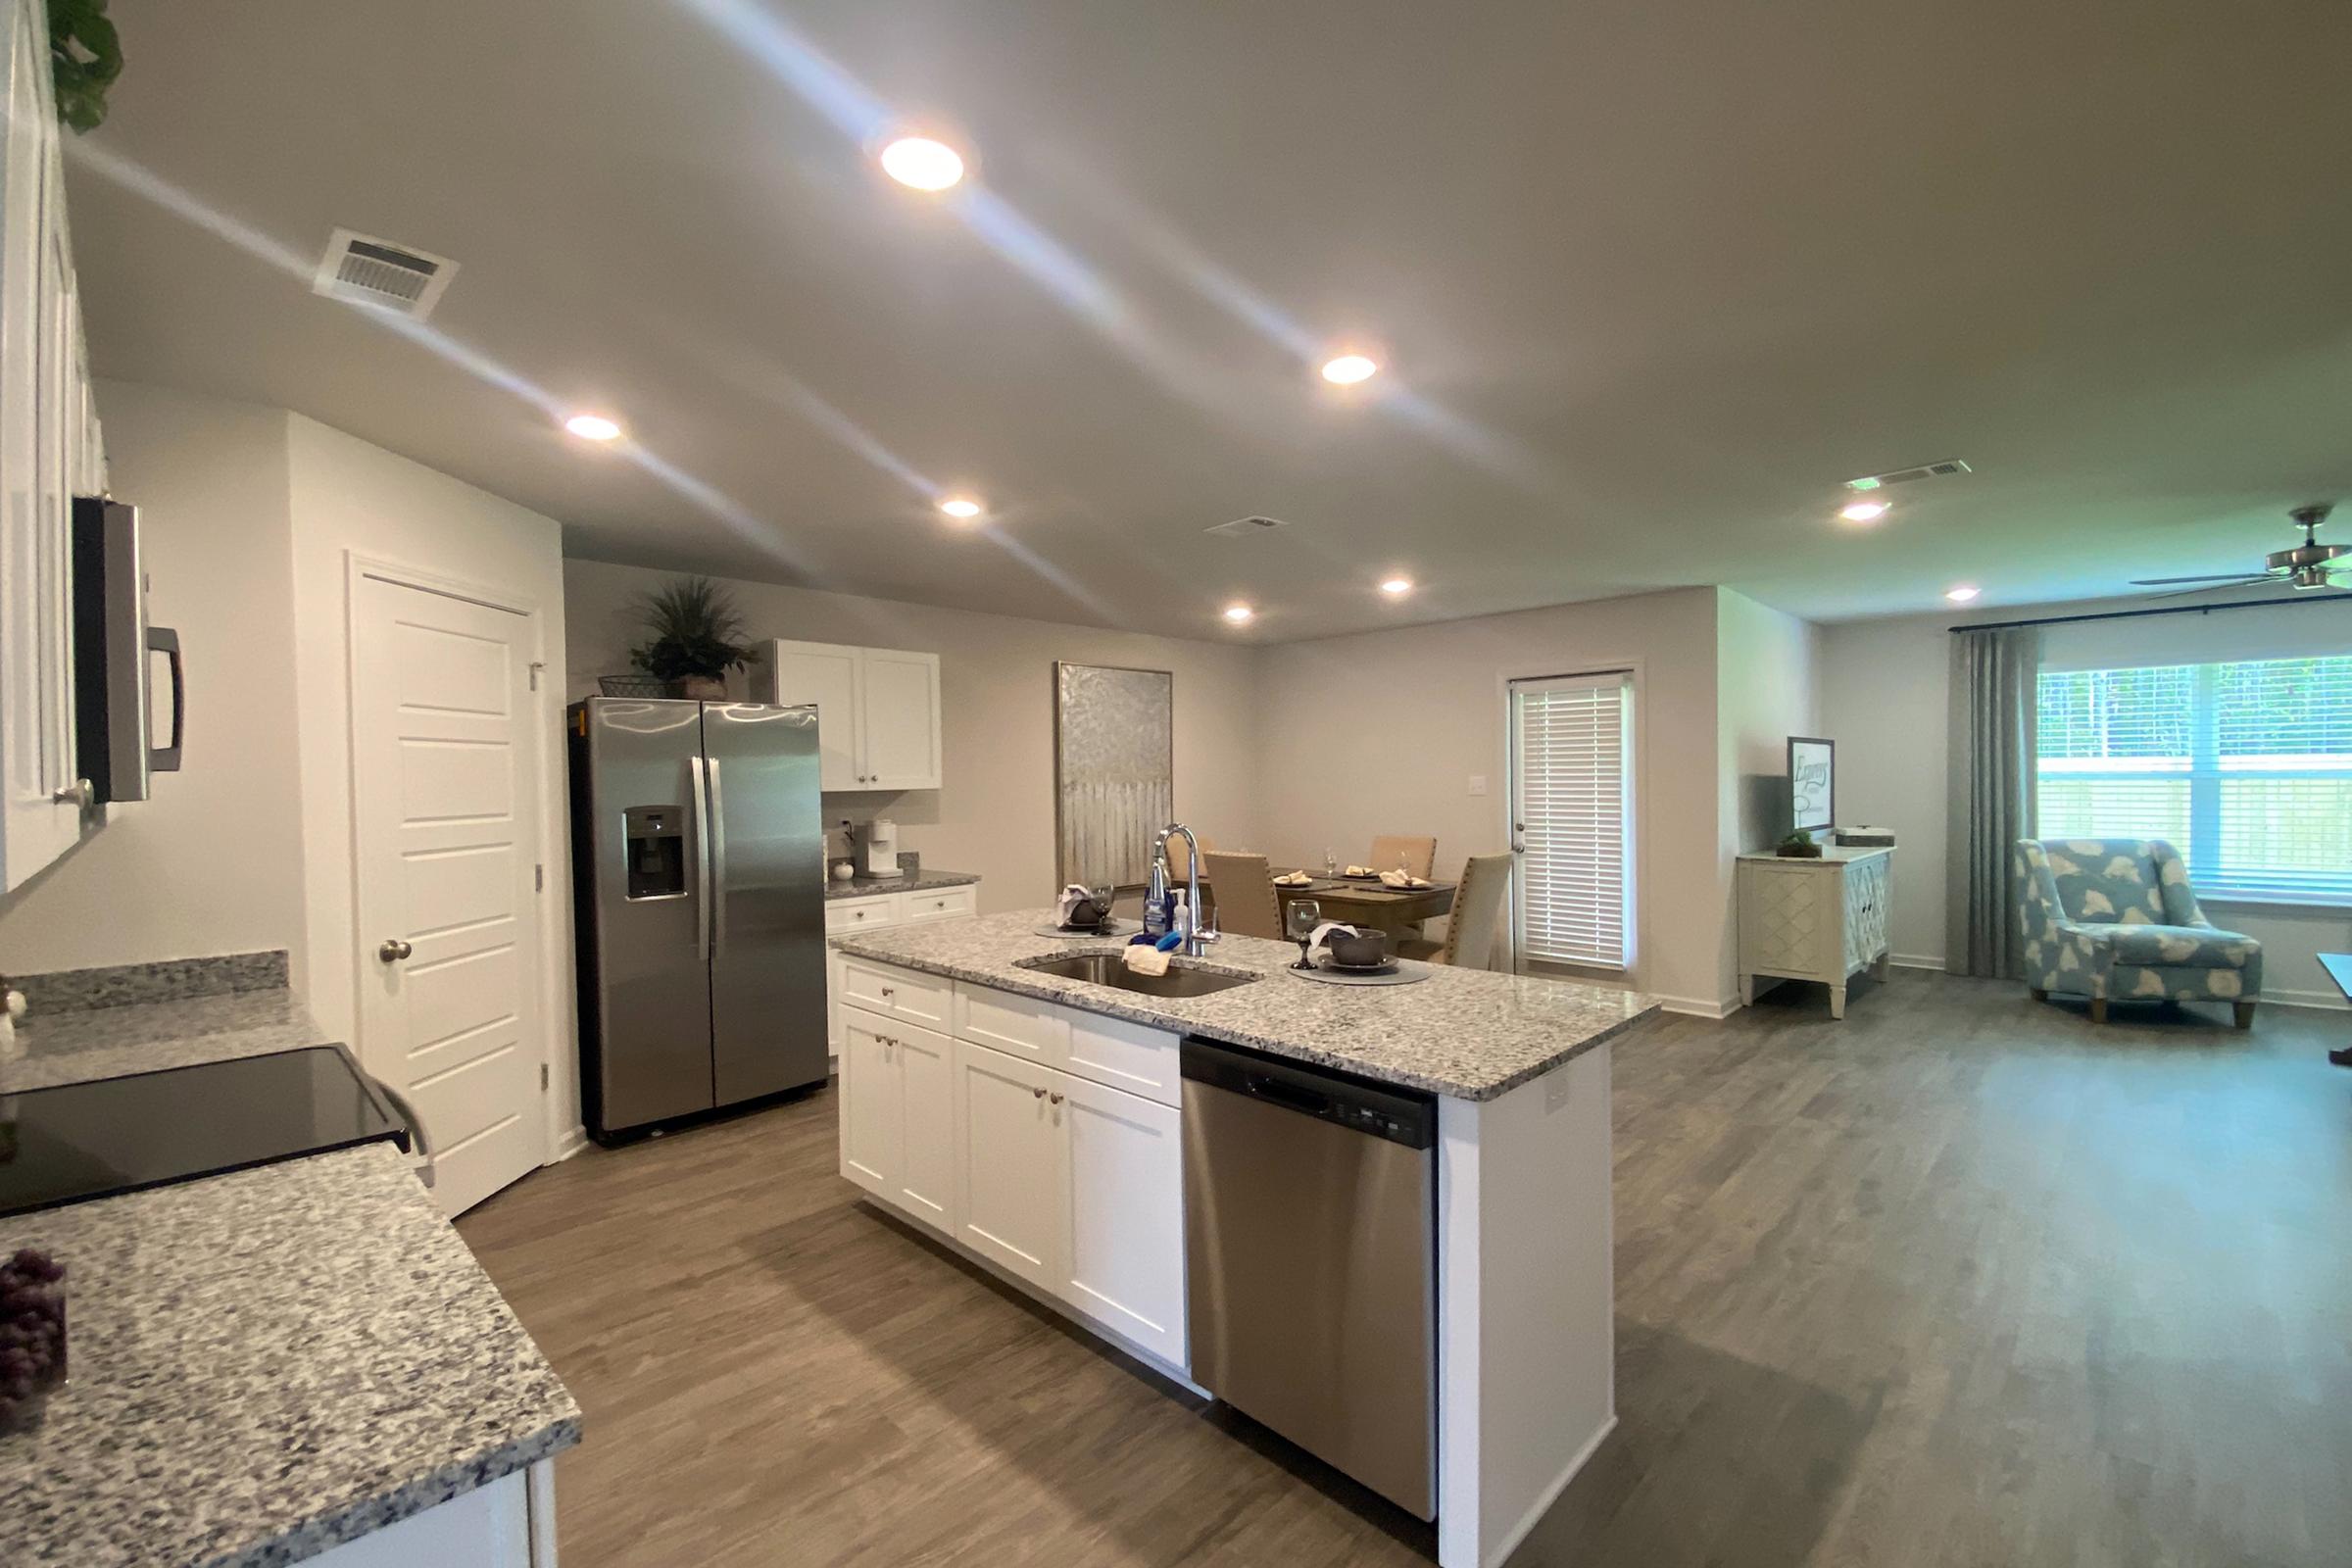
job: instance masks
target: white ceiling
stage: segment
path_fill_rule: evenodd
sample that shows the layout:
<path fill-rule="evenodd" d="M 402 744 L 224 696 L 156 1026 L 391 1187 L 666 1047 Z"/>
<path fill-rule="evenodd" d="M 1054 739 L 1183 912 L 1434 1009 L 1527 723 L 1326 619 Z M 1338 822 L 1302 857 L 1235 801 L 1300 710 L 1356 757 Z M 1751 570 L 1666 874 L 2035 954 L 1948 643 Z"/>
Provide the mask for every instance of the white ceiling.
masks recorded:
<path fill-rule="evenodd" d="M 1644 0 L 1458 5 L 953 0 L 794 6 L 733 0 L 414 0 L 398 5 L 114 0 L 129 64 L 71 192 L 96 370 L 292 407 L 563 519 L 571 553 L 1041 616 L 1223 637 L 1217 607 L 1248 597 L 1269 641 L 1712 581 L 1817 619 L 1922 608 L 1964 579 L 1994 605 L 2115 592 L 2131 577 L 2232 569 L 2290 542 L 2285 506 L 2352 491 L 2352 144 L 2343 117 L 2352 5 L 1839 1 L 1803 7 Z M 456 258 L 463 266 L 420 346 L 309 292 L 302 276 L 337 224 Z M 874 111 L 947 129 L 978 158 L 980 179 L 943 201 L 884 181 L 853 134 Z M 1828 520 L 1845 477 L 1955 456 L 1979 471 L 1896 494 L 1898 512 L 1870 532 Z M 1373 340 L 1394 370 L 1351 399 L 1313 376 L 1320 344 Z M 651 462 L 564 437 L 532 397 L 621 416 Z M 993 529 L 959 532 L 933 514 L 924 486 L 970 486 L 998 510 Z M 1200 529 L 1253 512 L 1292 521 L 1281 536 L 1230 543 Z M 1382 604 L 1371 583 L 1397 568 L 1425 585 L 1406 605 Z"/>

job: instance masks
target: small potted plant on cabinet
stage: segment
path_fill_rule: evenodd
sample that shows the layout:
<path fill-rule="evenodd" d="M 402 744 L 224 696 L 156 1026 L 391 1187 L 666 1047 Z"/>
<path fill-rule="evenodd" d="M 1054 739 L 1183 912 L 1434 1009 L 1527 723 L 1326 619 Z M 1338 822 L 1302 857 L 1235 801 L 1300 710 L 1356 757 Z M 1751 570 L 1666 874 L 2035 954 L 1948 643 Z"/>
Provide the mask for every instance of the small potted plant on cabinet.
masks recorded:
<path fill-rule="evenodd" d="M 731 598 L 708 577 L 684 577 L 641 598 L 638 608 L 649 640 L 631 651 L 632 665 L 670 685 L 678 696 L 715 702 L 725 698 L 724 674 L 748 663 L 754 649 L 743 643 L 744 625 Z"/>

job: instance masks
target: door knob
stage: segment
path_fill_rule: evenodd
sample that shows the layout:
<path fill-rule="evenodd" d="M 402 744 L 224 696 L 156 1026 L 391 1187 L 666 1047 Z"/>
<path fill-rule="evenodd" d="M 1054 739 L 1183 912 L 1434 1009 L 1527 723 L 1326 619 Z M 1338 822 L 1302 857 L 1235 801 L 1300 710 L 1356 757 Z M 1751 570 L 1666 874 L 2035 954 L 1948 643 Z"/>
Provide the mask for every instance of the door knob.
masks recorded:
<path fill-rule="evenodd" d="M 390 963 L 406 959 L 413 956 L 413 945 L 405 940 L 395 938 L 386 940 L 379 945 L 378 956 L 381 962 Z"/>
<path fill-rule="evenodd" d="M 80 778 L 71 785 L 55 790 L 51 798 L 58 804 L 72 804 L 87 810 L 94 803 L 94 787 L 90 779 Z"/>

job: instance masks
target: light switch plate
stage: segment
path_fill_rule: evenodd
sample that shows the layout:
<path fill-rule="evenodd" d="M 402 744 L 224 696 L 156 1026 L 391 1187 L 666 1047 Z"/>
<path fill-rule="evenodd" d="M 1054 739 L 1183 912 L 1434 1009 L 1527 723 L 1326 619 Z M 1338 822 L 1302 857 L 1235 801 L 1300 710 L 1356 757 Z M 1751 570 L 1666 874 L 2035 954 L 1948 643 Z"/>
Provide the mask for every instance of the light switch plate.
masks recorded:
<path fill-rule="evenodd" d="M 1486 775 L 1469 775 L 1468 780 L 1468 794 L 1473 797 L 1482 797 L 1488 795 L 1488 779 Z"/>

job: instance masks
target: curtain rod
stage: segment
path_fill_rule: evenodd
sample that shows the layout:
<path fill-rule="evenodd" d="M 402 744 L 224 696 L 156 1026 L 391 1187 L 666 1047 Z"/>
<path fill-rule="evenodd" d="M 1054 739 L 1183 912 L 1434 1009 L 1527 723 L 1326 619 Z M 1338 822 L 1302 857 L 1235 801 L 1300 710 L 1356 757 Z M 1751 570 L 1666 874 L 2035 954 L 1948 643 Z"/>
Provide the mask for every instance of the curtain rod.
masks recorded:
<path fill-rule="evenodd" d="M 2280 600 L 2235 601 L 2217 604 L 2108 612 L 1956 625 L 1946 628 L 1951 633 L 2031 627 L 2182 613 L 2205 613 L 2246 608 L 2278 608 L 2334 602 L 2352 603 L 2352 595 L 2328 591 L 2318 595 Z"/>

